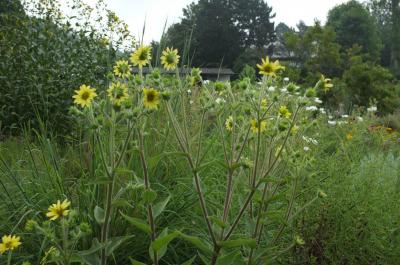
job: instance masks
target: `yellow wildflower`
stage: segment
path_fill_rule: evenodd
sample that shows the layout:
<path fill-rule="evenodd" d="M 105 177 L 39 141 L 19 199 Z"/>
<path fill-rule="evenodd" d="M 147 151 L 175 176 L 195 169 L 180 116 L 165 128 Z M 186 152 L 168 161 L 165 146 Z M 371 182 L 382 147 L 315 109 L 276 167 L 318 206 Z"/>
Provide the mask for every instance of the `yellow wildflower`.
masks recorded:
<path fill-rule="evenodd" d="M 268 104 L 267 99 L 262 99 L 261 102 L 261 109 L 265 109 L 264 110 L 266 109 Z"/>
<path fill-rule="evenodd" d="M 117 61 L 113 68 L 113 69 L 115 76 L 123 78 L 128 78 L 131 74 L 131 66 L 130 66 L 128 61 L 124 60 L 121 60 Z"/>
<path fill-rule="evenodd" d="M 143 91 L 144 96 L 143 101 L 144 107 L 150 109 L 156 109 L 160 101 L 160 92 L 152 88 L 144 88 Z"/>
<path fill-rule="evenodd" d="M 97 90 L 86 85 L 81 85 L 79 89 L 80 90 L 75 90 L 75 95 L 73 96 L 75 105 L 76 104 L 81 105 L 81 107 L 88 107 L 91 105 L 92 101 L 97 95 L 95 91 Z"/>
<path fill-rule="evenodd" d="M 328 78 L 324 78 L 326 77 L 323 75 L 321 75 L 320 80 L 321 83 L 325 93 L 326 92 L 327 92 L 333 87 L 332 80 Z"/>
<path fill-rule="evenodd" d="M 267 126 L 267 122 L 265 121 L 261 121 L 260 125 L 259 125 L 257 120 L 256 119 L 252 119 L 250 122 L 251 126 L 251 131 L 254 133 L 263 132 L 265 131 Z"/>
<path fill-rule="evenodd" d="M 290 118 L 291 117 L 291 113 L 286 106 L 282 105 L 284 106 L 280 106 L 279 111 L 280 115 L 286 118 Z"/>
<path fill-rule="evenodd" d="M 174 70 L 177 66 L 178 65 L 180 56 L 178 54 L 178 50 L 176 49 L 170 48 L 166 48 L 162 53 L 161 59 L 161 63 L 167 71 L 168 70 Z"/>
<path fill-rule="evenodd" d="M 232 131 L 233 129 L 234 124 L 233 121 L 233 117 L 231 116 L 229 116 L 225 122 L 225 126 L 228 131 Z"/>
<path fill-rule="evenodd" d="M 129 97 L 128 93 L 128 89 L 127 85 L 119 82 L 115 83 L 112 83 L 108 90 L 107 89 L 108 95 L 113 104 L 119 106 Z"/>
<path fill-rule="evenodd" d="M 48 211 L 46 215 L 48 217 L 53 221 L 57 219 L 58 218 L 64 217 L 68 215 L 70 210 L 68 210 L 68 206 L 69 207 L 71 203 L 66 199 L 61 203 L 59 199 L 57 202 L 57 203 L 51 205 L 48 209 Z"/>
<path fill-rule="evenodd" d="M 4 235 L 2 238 L 2 242 L 0 245 L 0 254 L 2 254 L 7 251 L 9 250 L 13 250 L 17 248 L 21 245 L 20 238 L 20 237 L 13 235 L 15 236 L 8 235 Z"/>
<path fill-rule="evenodd" d="M 270 61 L 268 56 L 264 59 L 262 59 L 262 63 L 261 64 L 257 64 L 257 66 L 259 69 L 260 70 L 259 73 L 263 75 L 272 76 L 276 76 L 276 74 L 279 70 L 284 69 L 286 68 L 282 66 L 281 66 L 278 60 L 274 62 L 272 62 Z"/>
<path fill-rule="evenodd" d="M 353 135 L 350 131 L 348 134 L 347 132 L 346 138 L 349 142 L 350 141 L 353 139 Z"/>
<path fill-rule="evenodd" d="M 130 59 L 134 66 L 138 66 L 141 67 L 145 66 L 150 63 L 151 57 L 151 46 L 140 46 L 136 51 L 132 53 Z"/>

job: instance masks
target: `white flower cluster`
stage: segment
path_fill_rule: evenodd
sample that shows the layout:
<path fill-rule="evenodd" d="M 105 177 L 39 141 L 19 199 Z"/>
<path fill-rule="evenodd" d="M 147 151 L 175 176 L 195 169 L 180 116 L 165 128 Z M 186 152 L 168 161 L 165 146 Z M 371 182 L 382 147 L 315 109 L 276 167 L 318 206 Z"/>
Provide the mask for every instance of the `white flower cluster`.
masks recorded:
<path fill-rule="evenodd" d="M 372 113 L 377 112 L 377 107 L 376 106 L 372 106 L 368 108 L 367 107 L 367 111 Z"/>
<path fill-rule="evenodd" d="M 218 104 L 224 103 L 227 101 L 224 99 L 219 97 L 214 101 Z"/>
<path fill-rule="evenodd" d="M 302 136 L 302 138 L 305 142 L 315 144 L 313 145 L 318 145 L 318 141 L 315 139 L 310 137 Z"/>
<path fill-rule="evenodd" d="M 308 111 L 317 111 L 318 109 L 318 107 L 316 106 L 307 106 L 305 109 Z"/>

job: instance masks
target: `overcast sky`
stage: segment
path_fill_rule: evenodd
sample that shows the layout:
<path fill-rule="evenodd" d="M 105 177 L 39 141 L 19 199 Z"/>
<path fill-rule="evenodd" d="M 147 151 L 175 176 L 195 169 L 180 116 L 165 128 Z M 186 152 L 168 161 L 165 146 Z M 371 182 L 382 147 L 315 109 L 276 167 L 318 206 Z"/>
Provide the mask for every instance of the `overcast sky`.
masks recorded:
<path fill-rule="evenodd" d="M 166 20 L 168 21 L 168 25 L 178 21 L 182 14 L 182 9 L 194 0 L 105 0 L 111 10 L 115 11 L 119 17 L 128 23 L 130 29 L 134 36 L 138 37 L 141 33 L 144 21 L 146 20 L 146 31 L 144 41 L 148 43 L 152 40 L 159 40 Z M 273 7 L 273 12 L 277 13 L 274 20 L 276 23 L 283 22 L 290 26 L 294 27 L 301 20 L 305 21 L 307 25 L 312 24 L 315 18 L 324 23 L 329 10 L 336 5 L 342 3 L 349 1 L 347 0 L 267 0 L 268 4 Z M 89 4 L 93 4 L 97 0 L 84 0 Z"/>

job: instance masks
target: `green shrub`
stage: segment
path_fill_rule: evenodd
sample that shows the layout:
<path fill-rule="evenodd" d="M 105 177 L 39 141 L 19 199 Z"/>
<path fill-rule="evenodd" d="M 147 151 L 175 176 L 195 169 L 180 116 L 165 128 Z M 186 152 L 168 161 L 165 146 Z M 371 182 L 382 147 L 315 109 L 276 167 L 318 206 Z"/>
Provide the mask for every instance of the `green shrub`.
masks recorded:
<path fill-rule="evenodd" d="M 0 13 L 0 104 L 0 117 L 2 134 L 17 133 L 20 128 L 26 125 L 33 128 L 39 128 L 42 121 L 53 131 L 60 133 L 64 133 L 69 130 L 68 108 L 71 104 L 71 92 L 82 84 L 90 84 L 100 88 L 106 86 L 104 77 L 109 70 L 109 63 L 115 56 L 114 49 L 108 47 L 106 36 L 110 31 L 103 32 L 90 26 L 89 19 L 81 14 L 78 22 L 68 18 L 64 20 L 58 17 L 57 8 L 58 1 L 43 2 L 37 2 L 33 9 L 27 5 L 26 14 L 7 7 L 6 12 Z M 109 13 L 107 19 L 110 28 L 118 29 L 119 20 Z M 79 1 L 71 1 L 76 3 L 75 12 L 87 12 L 82 5 L 79 9 Z M 115 40 L 124 32 L 115 33 Z M 37 1 L 31 1 L 32 5 Z"/>

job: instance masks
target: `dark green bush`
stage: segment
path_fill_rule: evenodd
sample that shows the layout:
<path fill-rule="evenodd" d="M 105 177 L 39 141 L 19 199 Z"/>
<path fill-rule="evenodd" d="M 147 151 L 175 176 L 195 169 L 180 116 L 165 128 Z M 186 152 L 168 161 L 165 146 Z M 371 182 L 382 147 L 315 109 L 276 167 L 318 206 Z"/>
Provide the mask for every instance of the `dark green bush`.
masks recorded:
<path fill-rule="evenodd" d="M 16 133 L 19 128 L 26 125 L 35 128 L 39 127 L 37 116 L 47 125 L 51 124 L 51 129 L 58 133 L 68 131 L 69 125 L 67 114 L 69 106 L 71 106 L 73 90 L 77 88 L 82 84 L 89 84 L 96 87 L 103 86 L 104 77 L 108 70 L 108 62 L 113 54 L 93 31 L 77 30 L 76 25 L 64 24 L 59 23 L 51 17 L 39 18 L 28 16 L 20 12 L 5 12 L 1 14 L 0 37 L 0 117 L 1 124 L 0 129 L 5 134 Z"/>
<path fill-rule="evenodd" d="M 398 108 L 400 101 L 400 95 L 398 85 L 397 86 L 392 75 L 388 69 L 373 64 L 369 62 L 358 62 L 351 65 L 349 69 L 344 72 L 343 79 L 345 86 L 346 93 L 353 104 L 364 106 L 368 106 L 369 102 L 374 99 L 378 101 L 378 110 L 382 113 L 390 113 L 394 111 Z"/>

